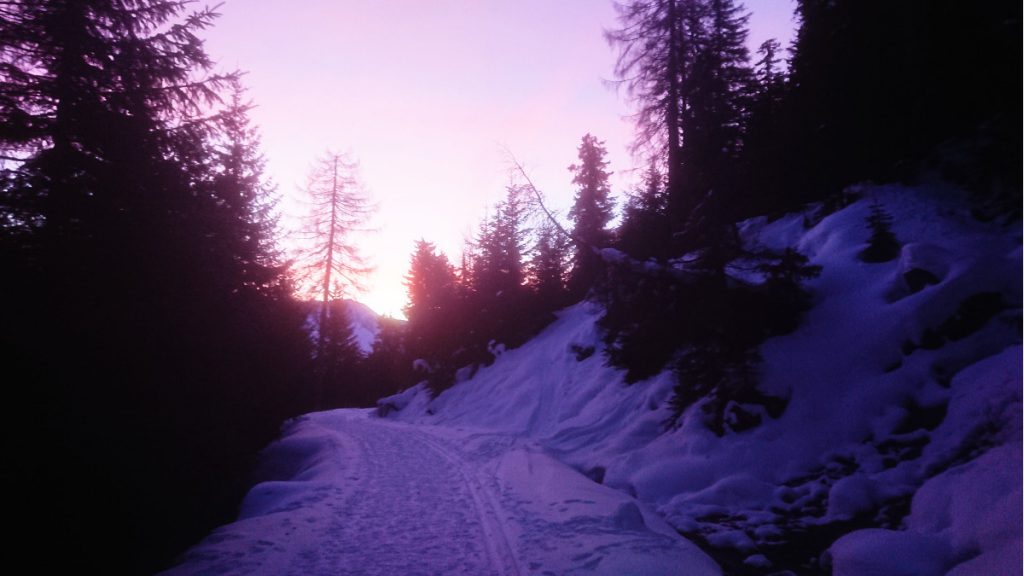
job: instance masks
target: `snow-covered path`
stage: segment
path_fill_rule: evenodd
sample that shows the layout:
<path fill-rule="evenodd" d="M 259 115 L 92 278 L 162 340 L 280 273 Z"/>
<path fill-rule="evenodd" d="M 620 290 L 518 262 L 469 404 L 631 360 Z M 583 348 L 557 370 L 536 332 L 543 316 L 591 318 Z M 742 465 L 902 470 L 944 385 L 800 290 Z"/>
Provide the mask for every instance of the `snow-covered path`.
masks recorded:
<path fill-rule="evenodd" d="M 343 410 L 309 415 L 290 428 L 266 453 L 269 481 L 257 485 L 246 498 L 238 521 L 219 529 L 185 555 L 183 563 L 166 574 L 425 575 L 632 574 L 718 574 L 718 569 L 706 556 L 630 497 L 595 483 L 549 457 L 536 447 L 510 436 L 454 429 L 415 426 L 374 419 L 365 412 Z"/>

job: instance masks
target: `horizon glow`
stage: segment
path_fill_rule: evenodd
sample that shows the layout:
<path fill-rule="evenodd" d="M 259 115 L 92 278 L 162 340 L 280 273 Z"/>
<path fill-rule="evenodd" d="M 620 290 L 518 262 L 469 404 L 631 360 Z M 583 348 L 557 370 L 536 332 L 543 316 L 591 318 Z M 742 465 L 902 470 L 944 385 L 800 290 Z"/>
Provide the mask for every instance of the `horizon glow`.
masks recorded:
<path fill-rule="evenodd" d="M 616 52 L 605 42 L 602 31 L 618 24 L 610 0 L 431 0 L 305 0 L 287 5 L 271 0 L 235 0 L 220 6 L 221 17 L 205 35 L 207 51 L 221 70 L 241 69 L 254 105 L 250 118 L 261 131 L 267 176 L 278 185 L 285 229 L 293 228 L 301 213 L 301 191 L 310 167 L 327 149 L 348 152 L 359 162 L 364 188 L 380 209 L 371 226 L 379 231 L 360 239 L 364 257 L 377 268 L 366 280 L 367 291 L 349 295 L 383 315 L 401 317 L 407 298 L 403 282 L 416 239 L 427 239 L 456 263 L 487 207 L 502 197 L 511 177 L 507 150 L 519 159 L 552 208 L 565 217 L 574 195 L 568 166 L 575 162 L 582 135 L 590 133 L 606 143 L 613 192 L 618 202 L 640 177 L 628 148 L 634 137 L 628 101 L 605 82 L 612 79 Z M 788 47 L 793 35 L 793 0 L 750 0 L 750 51 L 772 36 Z"/>

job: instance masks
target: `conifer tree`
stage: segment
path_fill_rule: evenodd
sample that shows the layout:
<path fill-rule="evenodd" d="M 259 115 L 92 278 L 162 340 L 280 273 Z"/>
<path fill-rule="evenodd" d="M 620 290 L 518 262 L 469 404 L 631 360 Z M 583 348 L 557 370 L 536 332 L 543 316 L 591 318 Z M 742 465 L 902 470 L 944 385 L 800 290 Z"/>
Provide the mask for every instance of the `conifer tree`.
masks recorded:
<path fill-rule="evenodd" d="M 543 307 L 557 307 L 564 303 L 566 292 L 566 267 L 568 259 L 568 242 L 564 235 L 550 223 L 546 223 L 538 229 L 532 258 L 530 262 L 530 284 Z"/>
<path fill-rule="evenodd" d="M 342 298 L 351 291 L 360 287 L 363 279 L 370 270 L 360 253 L 354 235 L 365 231 L 373 210 L 359 180 L 357 165 L 344 155 L 327 151 L 316 163 L 310 172 L 305 190 L 310 199 L 310 209 L 305 224 L 302 249 L 299 256 L 302 273 L 310 284 L 308 290 L 317 295 L 320 302 L 316 348 L 321 390 L 317 394 L 321 403 L 327 387 L 335 384 L 339 366 L 350 366 L 358 357 L 358 348 L 354 346 L 351 326 L 343 307 L 331 306 L 332 300 Z"/>
<path fill-rule="evenodd" d="M 608 42 L 620 50 L 614 72 L 637 107 L 636 120 L 638 133 L 635 148 L 648 148 L 655 155 L 664 155 L 667 164 L 666 185 L 673 228 L 681 227 L 684 202 L 682 145 L 684 137 L 683 115 L 687 90 L 695 53 L 694 22 L 698 20 L 696 0 L 631 0 L 615 5 L 621 27 L 604 33 Z"/>
<path fill-rule="evenodd" d="M 531 231 L 527 226 L 532 210 L 526 190 L 522 186 L 510 185 L 506 190 L 506 196 L 493 209 L 494 213 L 482 222 L 476 241 L 473 268 L 473 289 L 483 299 L 501 298 L 502 293 L 507 297 L 520 289 L 526 280 L 524 255 L 528 248 L 528 237 Z"/>
<path fill-rule="evenodd" d="M 737 188 L 746 192 L 736 204 L 741 208 L 733 213 L 740 219 L 760 214 L 777 212 L 789 208 L 791 192 L 787 191 L 784 182 L 787 171 L 793 163 L 792 152 L 786 145 L 785 104 L 789 88 L 786 71 L 782 69 L 779 55 L 781 47 L 777 39 L 768 39 L 762 43 L 758 50 L 759 58 L 753 68 L 754 86 L 749 102 L 747 126 L 743 148 L 739 153 Z"/>
<path fill-rule="evenodd" d="M 301 322 L 286 302 L 238 297 L 249 284 L 276 285 L 279 277 L 251 278 L 238 263 L 272 257 L 238 242 L 248 234 L 237 215 L 252 212 L 254 197 L 224 184 L 214 133 L 219 129 L 208 117 L 233 74 L 214 75 L 198 34 L 217 16 L 210 8 L 189 13 L 187 1 L 21 0 L 0 5 L 0 231 L 5 300 L 21 303 L 5 320 L 0 347 L 13 353 L 12 373 L 24 373 L 32 381 L 8 399 L 26 415 L 6 419 L 17 430 L 36 428 L 38 440 L 63 456 L 58 466 L 30 449 L 13 457 L 22 462 L 34 506 L 20 523 L 29 535 L 60 514 L 59 540 L 70 543 L 69 553 L 42 559 L 41 571 L 59 573 L 96 572 L 152 573 L 214 526 L 230 519 L 243 489 L 244 468 L 293 408 L 295 360 L 306 354 L 296 337 Z M 94 518 L 108 515 L 120 520 L 97 532 Z M 66 468 L 76 470 L 73 487 L 67 484 Z"/>
<path fill-rule="evenodd" d="M 662 174 L 656 162 L 652 157 L 644 174 L 642 187 L 627 196 L 627 200 L 623 209 L 622 220 L 617 233 L 618 247 L 634 258 L 645 260 L 649 258 L 663 259 L 669 255 L 670 233 L 667 212 L 666 192 Z"/>
<path fill-rule="evenodd" d="M 286 267 L 283 255 L 278 247 L 279 233 L 277 207 L 278 198 L 276 188 L 264 175 L 265 161 L 260 151 L 260 138 L 257 130 L 251 123 L 248 113 L 253 104 L 245 99 L 245 89 L 239 77 L 229 79 L 230 91 L 225 109 L 218 115 L 220 136 L 215 148 L 216 164 L 213 185 L 216 196 L 220 201 L 217 206 L 220 217 L 231 223 L 232 236 L 230 253 L 233 259 L 230 266 L 245 289 L 275 298 L 290 297 L 291 287 L 287 281 Z"/>
<path fill-rule="evenodd" d="M 464 300 L 460 299 L 460 291 L 454 269 L 445 255 L 437 250 L 433 244 L 422 239 L 417 241 L 405 282 L 408 292 L 408 304 L 404 311 L 408 320 L 406 340 L 406 350 L 410 357 L 425 364 L 429 371 L 426 377 L 436 392 L 450 384 L 455 368 L 455 352 L 469 337 Z"/>
<path fill-rule="evenodd" d="M 706 248 L 729 239 L 721 230 L 722 222 L 728 219 L 726 198 L 734 187 L 732 165 L 741 149 L 745 115 L 745 98 L 751 85 L 745 45 L 746 17 L 734 0 L 634 0 L 618 7 L 621 28 L 607 33 L 608 40 L 619 48 L 619 57 L 615 71 L 638 106 L 638 143 L 656 143 L 656 153 L 665 150 L 668 212 L 674 241 L 680 249 Z"/>
<path fill-rule="evenodd" d="M 607 247 L 610 243 L 610 233 L 606 228 L 611 219 L 614 206 L 610 194 L 608 163 L 605 157 L 607 153 L 603 142 L 587 133 L 583 138 L 578 150 L 579 163 L 568 167 L 573 174 L 573 182 L 577 187 L 574 203 L 569 213 L 569 217 L 574 223 L 574 235 L 579 242 L 575 249 L 571 282 L 573 289 L 578 295 L 583 295 L 600 277 L 603 268 L 600 259 L 593 251 L 592 247 Z"/>
<path fill-rule="evenodd" d="M 685 97 L 687 101 L 683 117 L 684 137 L 682 155 L 686 175 L 684 185 L 686 203 L 681 214 L 686 218 L 684 229 L 675 231 L 684 249 L 703 249 L 703 264 L 710 271 L 720 271 L 731 255 L 733 239 L 728 228 L 735 219 L 731 212 L 740 199 L 736 178 L 738 161 L 745 131 L 747 103 L 751 82 L 746 45 L 746 16 L 733 0 L 706 0 L 698 9 L 700 13 L 697 47 Z"/>

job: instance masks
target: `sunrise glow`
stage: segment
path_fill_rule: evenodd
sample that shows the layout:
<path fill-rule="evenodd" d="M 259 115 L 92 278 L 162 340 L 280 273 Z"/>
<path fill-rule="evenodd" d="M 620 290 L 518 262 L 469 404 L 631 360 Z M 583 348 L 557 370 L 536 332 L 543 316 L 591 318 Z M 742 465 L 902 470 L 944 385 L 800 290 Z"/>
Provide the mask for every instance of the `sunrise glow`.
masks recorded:
<path fill-rule="evenodd" d="M 220 6 L 221 17 L 207 35 L 207 49 L 223 68 L 247 70 L 245 81 L 256 107 L 250 114 L 261 129 L 268 174 L 282 193 L 286 227 L 294 228 L 302 208 L 297 196 L 311 162 L 327 148 L 349 151 L 359 160 L 366 189 L 380 207 L 373 225 L 378 231 L 361 239 L 363 250 L 375 266 L 365 293 L 354 296 L 384 315 L 400 316 L 407 299 L 403 282 L 415 241 L 424 237 L 456 260 L 489 204 L 501 197 L 509 180 L 509 150 L 523 163 L 554 209 L 565 215 L 573 199 L 569 165 L 575 162 L 580 137 L 588 132 L 606 141 L 615 196 L 639 181 L 629 149 L 634 133 L 627 101 L 607 84 L 616 57 L 601 33 L 616 24 L 612 3 L 589 0 L 393 1 L 307 1 L 284 8 L 273 0 L 233 0 Z M 772 36 L 787 44 L 792 35 L 792 1 L 760 0 L 746 3 L 752 13 L 750 47 Z"/>

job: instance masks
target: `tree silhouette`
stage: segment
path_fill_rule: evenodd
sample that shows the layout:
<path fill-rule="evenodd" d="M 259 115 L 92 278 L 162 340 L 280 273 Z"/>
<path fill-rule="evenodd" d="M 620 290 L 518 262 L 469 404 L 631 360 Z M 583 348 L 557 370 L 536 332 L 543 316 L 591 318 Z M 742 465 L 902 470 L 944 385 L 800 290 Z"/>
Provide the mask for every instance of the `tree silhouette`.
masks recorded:
<path fill-rule="evenodd" d="M 590 247 L 607 247 L 610 242 L 610 235 L 607 226 L 612 217 L 613 205 L 610 195 L 608 163 L 605 157 L 607 153 L 603 142 L 587 133 L 583 138 L 578 150 L 579 163 L 568 167 L 573 174 L 573 182 L 577 187 L 574 203 L 569 213 L 569 217 L 574 223 L 573 235 L 585 245 L 577 246 L 574 255 L 571 285 L 575 293 L 582 295 L 599 279 L 602 269 L 600 259 Z"/>
<path fill-rule="evenodd" d="M 257 129 L 251 124 L 248 113 L 253 105 L 246 98 L 241 79 L 236 77 L 229 80 L 230 91 L 225 109 L 217 117 L 220 136 L 214 147 L 214 166 L 213 187 L 218 200 L 218 217 L 223 218 L 233 234 L 227 241 L 232 243 L 229 250 L 232 260 L 228 265 L 246 290 L 263 293 L 278 298 L 290 297 L 291 287 L 287 280 L 287 267 L 278 244 L 280 235 L 277 208 L 278 198 L 276 187 L 264 175 L 265 161 L 259 149 L 260 139 Z"/>
<path fill-rule="evenodd" d="M 316 347 L 318 369 L 320 373 L 320 390 L 316 393 L 318 405 L 323 402 L 325 387 L 332 384 L 340 366 L 350 365 L 353 355 L 359 352 L 353 343 L 352 330 L 343 307 L 331 307 L 331 300 L 342 297 L 361 286 L 364 278 L 371 270 L 363 258 L 354 239 L 356 233 L 365 231 L 373 210 L 359 180 L 357 164 L 343 154 L 328 152 L 315 163 L 309 174 L 305 191 L 309 198 L 309 211 L 306 216 L 299 259 L 302 274 L 309 284 L 308 292 L 318 295 L 320 302 Z"/>
<path fill-rule="evenodd" d="M 445 255 L 437 251 L 434 245 L 424 240 L 419 240 L 416 244 L 405 281 L 408 292 L 408 304 L 404 311 L 408 319 L 407 352 L 413 360 L 422 361 L 417 364 L 428 373 L 424 375 L 435 391 L 449 385 L 456 366 L 455 351 L 470 340 L 468 314 L 460 290 L 454 269 Z"/>
<path fill-rule="evenodd" d="M 545 222 L 538 229 L 532 257 L 529 263 L 530 284 L 540 302 L 542 307 L 556 308 L 566 303 L 567 276 L 566 271 L 568 261 L 569 243 L 568 238 L 549 222 Z"/>
<path fill-rule="evenodd" d="M 668 214 L 678 251 L 717 246 L 730 240 L 721 230 L 722 223 L 728 219 L 728 197 L 734 186 L 734 164 L 741 146 L 745 119 L 745 99 L 751 84 L 745 45 L 747 19 L 733 0 L 634 0 L 618 5 L 620 28 L 606 33 L 607 39 L 620 50 L 615 72 L 638 107 L 638 145 L 653 145 L 655 155 L 665 154 Z"/>
<path fill-rule="evenodd" d="M 12 511 L 27 534 L 37 533 L 60 515 L 59 540 L 69 543 L 68 554 L 40 556 L 40 571 L 57 573 L 96 572 L 153 573 L 209 529 L 230 519 L 245 488 L 245 471 L 256 451 L 274 436 L 283 418 L 294 414 L 299 361 L 309 354 L 301 338 L 301 319 L 278 287 L 286 283 L 260 228 L 267 220 L 258 215 L 267 189 L 260 184 L 255 154 L 228 154 L 226 143 L 234 138 L 243 148 L 256 143 L 207 116 L 241 119 L 241 107 L 223 111 L 221 97 L 234 74 L 214 75 L 198 34 L 216 18 L 211 8 L 189 13 L 187 1 L 24 0 L 0 4 L 0 265 L 4 271 L 3 301 L 19 303 L 6 314 L 0 337 L 6 366 L 26 379 L 8 395 L 4 435 L 20 439 L 13 455 L 22 465 L 10 478 L 32 496 Z M 107 515 L 120 520 L 98 530 L 94 518 Z M 72 483 L 63 470 L 77 470 Z M 20 431 L 37 430 L 30 440 Z"/>
<path fill-rule="evenodd" d="M 643 260 L 654 258 L 662 259 L 669 256 L 669 245 L 670 233 L 667 215 L 666 196 L 662 174 L 655 160 L 651 159 L 647 169 L 644 173 L 642 187 L 627 195 L 627 199 L 623 208 L 622 221 L 617 231 L 617 246 L 632 257 Z"/>

